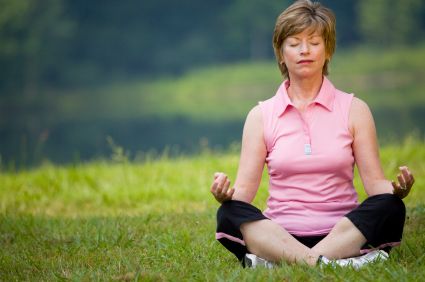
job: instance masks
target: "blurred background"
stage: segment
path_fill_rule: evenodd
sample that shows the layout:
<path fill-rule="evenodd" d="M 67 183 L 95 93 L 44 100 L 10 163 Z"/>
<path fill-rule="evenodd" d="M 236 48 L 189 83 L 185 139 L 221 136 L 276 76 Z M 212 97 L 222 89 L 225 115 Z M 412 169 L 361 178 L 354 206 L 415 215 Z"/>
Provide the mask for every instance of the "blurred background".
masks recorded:
<path fill-rule="evenodd" d="M 168 154 L 191 154 L 207 148 L 225 149 L 240 141 L 243 124 L 247 112 L 259 101 L 273 96 L 282 79 L 274 59 L 271 40 L 276 17 L 293 1 L 227 0 L 204 1 L 192 0 L 171 1 L 167 0 L 0 0 L 0 165 L 15 168 L 26 168 L 47 161 L 58 163 L 70 163 L 108 157 L 119 145 L 130 159 L 143 159 L 146 155 L 164 152 Z M 369 104 L 374 114 L 381 143 L 398 142 L 412 135 L 423 138 L 425 130 L 425 3 L 421 0 L 327 0 L 322 3 L 333 9 L 337 18 L 337 50 L 331 64 L 331 79 L 337 87 L 347 92 L 353 92 Z"/>

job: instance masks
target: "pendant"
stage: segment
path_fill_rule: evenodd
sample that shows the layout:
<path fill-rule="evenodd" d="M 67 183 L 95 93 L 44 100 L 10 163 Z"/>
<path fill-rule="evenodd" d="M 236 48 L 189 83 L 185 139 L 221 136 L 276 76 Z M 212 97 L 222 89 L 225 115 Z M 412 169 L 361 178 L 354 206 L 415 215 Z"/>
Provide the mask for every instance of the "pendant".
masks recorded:
<path fill-rule="evenodd" d="M 305 155 L 311 155 L 312 151 L 311 146 L 310 144 L 305 144 L 304 147 L 304 151 Z"/>

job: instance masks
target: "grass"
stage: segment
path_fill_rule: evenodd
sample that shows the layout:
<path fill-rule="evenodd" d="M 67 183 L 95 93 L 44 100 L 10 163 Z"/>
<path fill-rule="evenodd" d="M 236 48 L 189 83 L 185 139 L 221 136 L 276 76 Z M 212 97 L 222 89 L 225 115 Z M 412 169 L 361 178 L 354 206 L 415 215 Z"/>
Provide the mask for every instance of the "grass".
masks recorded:
<path fill-rule="evenodd" d="M 213 171 L 225 171 L 233 180 L 236 174 L 238 155 L 236 150 L 228 152 L 213 152 L 206 150 L 200 155 L 191 157 L 183 156 L 173 159 L 166 156 L 154 159 L 147 156 L 143 162 L 128 161 L 118 150 L 110 161 L 98 161 L 59 167 L 47 164 L 35 169 L 17 172 L 0 170 L 0 281 L 50 281 L 54 280 L 91 281 L 297 281 L 323 280 L 330 281 L 423 281 L 425 277 L 425 189 L 423 181 L 425 174 L 425 142 L 409 137 L 402 144 L 383 147 L 381 156 L 386 175 L 391 178 L 396 174 L 398 165 L 407 163 L 415 174 L 417 181 L 410 195 L 405 200 L 409 212 L 402 245 L 393 251 L 390 260 L 384 263 L 368 266 L 358 271 L 347 269 L 324 269 L 286 265 L 272 270 L 258 269 L 242 269 L 234 257 L 230 254 L 214 239 L 215 223 L 215 212 L 218 206 L 209 193 Z M 266 173 L 254 203 L 262 209 L 267 195 L 267 178 Z M 357 174 L 355 181 L 357 189 L 361 187 Z M 366 196 L 359 190 L 361 200 Z"/>

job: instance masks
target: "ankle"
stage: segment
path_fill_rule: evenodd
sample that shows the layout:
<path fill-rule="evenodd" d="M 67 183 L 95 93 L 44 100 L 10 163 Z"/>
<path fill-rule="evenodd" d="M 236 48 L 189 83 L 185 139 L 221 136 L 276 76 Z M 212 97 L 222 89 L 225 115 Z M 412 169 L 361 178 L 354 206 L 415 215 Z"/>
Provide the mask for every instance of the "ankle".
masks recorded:
<path fill-rule="evenodd" d="M 323 256 L 313 253 L 309 253 L 311 254 L 308 254 L 305 261 L 308 265 L 313 266 L 315 266 L 319 264 L 321 259 Z"/>

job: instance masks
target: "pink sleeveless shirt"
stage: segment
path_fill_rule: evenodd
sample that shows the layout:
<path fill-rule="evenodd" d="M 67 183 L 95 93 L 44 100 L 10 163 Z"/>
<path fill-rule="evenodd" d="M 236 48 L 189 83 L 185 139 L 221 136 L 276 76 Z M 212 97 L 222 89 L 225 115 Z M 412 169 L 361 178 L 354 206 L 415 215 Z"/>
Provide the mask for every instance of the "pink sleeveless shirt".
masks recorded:
<path fill-rule="evenodd" d="M 264 214 L 287 230 L 291 234 L 302 236 L 309 236 L 320 235 L 328 233 L 339 219 L 358 205 L 357 194 L 353 185 L 353 178 L 354 158 L 352 148 L 353 139 L 348 127 L 348 117 L 353 95 L 342 92 L 336 89 L 325 76 L 318 95 L 302 115 L 292 104 L 287 93 L 288 81 L 283 82 L 274 97 L 260 103 L 264 124 L 264 138 L 268 153 L 266 159 L 270 181 L 269 186 L 269 196 Z"/>

